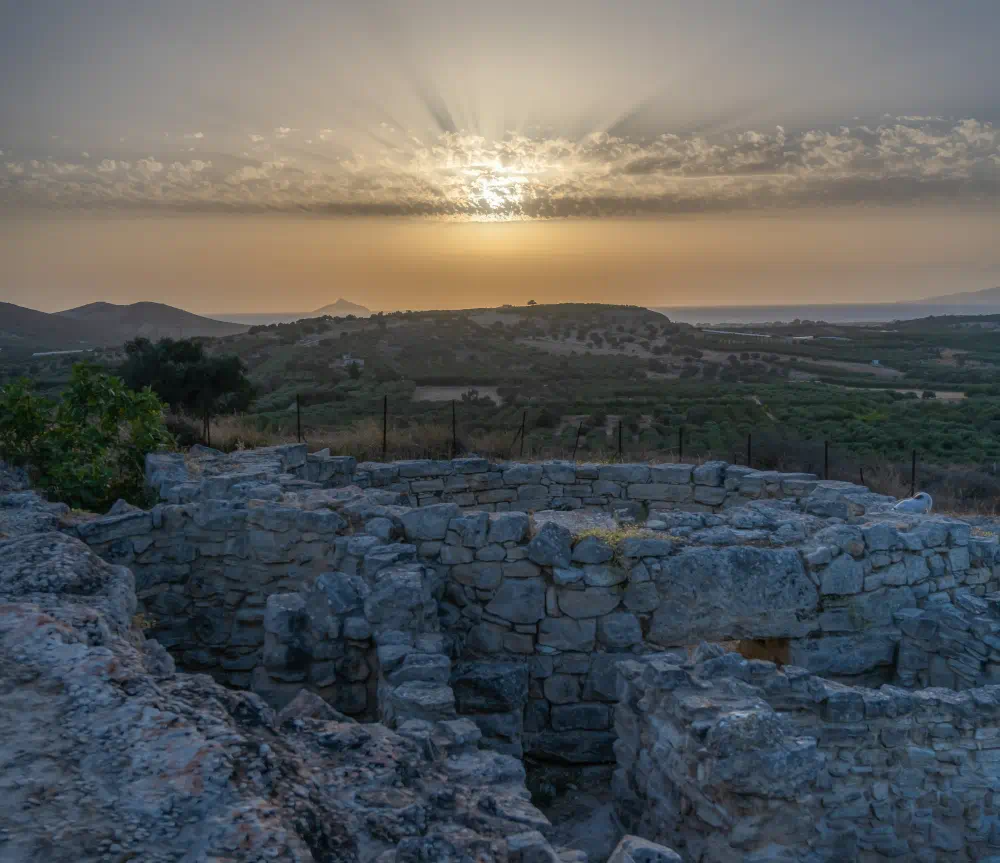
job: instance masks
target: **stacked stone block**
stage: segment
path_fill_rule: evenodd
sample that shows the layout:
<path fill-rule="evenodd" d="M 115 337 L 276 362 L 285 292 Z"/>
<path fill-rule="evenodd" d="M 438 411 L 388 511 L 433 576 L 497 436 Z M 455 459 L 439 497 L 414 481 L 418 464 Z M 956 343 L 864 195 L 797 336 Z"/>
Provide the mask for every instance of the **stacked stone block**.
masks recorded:
<path fill-rule="evenodd" d="M 771 499 L 799 501 L 811 496 L 818 515 L 844 517 L 861 515 L 873 504 L 890 500 L 848 483 L 819 482 L 815 475 L 754 470 L 717 461 L 700 464 L 604 464 L 549 461 L 536 464 L 491 461 L 475 456 L 444 460 L 418 460 L 356 463 L 353 457 L 331 456 L 328 450 L 307 454 L 305 443 L 226 453 L 197 446 L 188 454 L 156 454 L 148 457 L 147 481 L 163 500 L 173 503 L 236 496 L 276 499 L 281 493 L 314 487 L 333 488 L 351 485 L 399 492 L 411 508 L 447 502 L 478 511 L 526 511 L 594 508 L 643 514 L 676 510 L 714 512 L 755 500 Z"/>
<path fill-rule="evenodd" d="M 888 686 L 872 689 L 843 686 L 791 666 L 779 671 L 770 663 L 703 649 L 692 663 L 677 655 L 652 656 L 622 663 L 616 714 L 618 767 L 613 782 L 618 815 L 627 828 L 675 848 L 685 860 L 721 863 L 784 861 L 791 863 L 874 863 L 888 859 L 923 861 L 994 861 L 1000 848 L 1000 799 L 995 799 L 1000 748 L 1000 687 L 990 686 L 961 693 L 938 689 L 912 692 Z"/>
<path fill-rule="evenodd" d="M 954 598 L 929 604 L 923 608 L 904 608 L 894 614 L 895 620 L 902 633 L 896 665 L 896 684 L 906 687 L 944 687 L 962 690 L 1000 682 L 1000 594 L 978 597 L 964 591 L 956 591 Z"/>
<path fill-rule="evenodd" d="M 330 461 L 294 447 L 224 457 L 239 477 L 267 465 L 252 483 L 221 471 L 223 456 L 207 455 L 177 469 L 177 458 L 151 465 L 150 480 L 172 496 L 201 464 L 200 490 L 190 501 L 96 519 L 75 530 L 105 558 L 134 569 L 142 611 L 155 620 L 152 631 L 185 667 L 207 671 L 230 685 L 255 688 L 280 704 L 305 685 L 355 716 L 470 715 L 494 747 L 572 764 L 613 761 L 616 664 L 623 659 L 708 640 L 777 639 L 793 664 L 841 681 L 878 683 L 892 681 L 904 629 L 898 614 L 969 596 L 981 598 L 998 589 L 996 540 L 970 536 L 969 526 L 952 519 L 895 515 L 858 487 L 720 465 L 524 465 L 507 468 L 521 488 L 595 471 L 594 483 L 653 485 L 699 488 L 766 497 L 716 511 L 655 510 L 641 527 L 598 512 L 479 511 L 431 497 L 411 507 L 412 485 L 397 486 L 398 471 L 422 477 L 426 462 L 358 468 L 353 477 L 384 471 L 376 487 L 321 487 L 290 472 Z M 459 477 L 504 476 L 480 458 L 439 463 Z M 480 694 L 453 682 L 461 663 L 473 663 Z M 497 686 L 486 698 L 484 681 L 492 676 Z"/>

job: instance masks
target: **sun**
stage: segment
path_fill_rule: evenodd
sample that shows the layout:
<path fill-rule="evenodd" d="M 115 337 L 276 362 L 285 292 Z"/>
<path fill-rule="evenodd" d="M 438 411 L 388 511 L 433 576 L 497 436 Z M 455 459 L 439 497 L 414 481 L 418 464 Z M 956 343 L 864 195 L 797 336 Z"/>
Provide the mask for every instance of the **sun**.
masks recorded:
<path fill-rule="evenodd" d="M 523 218 L 523 196 L 529 180 L 522 172 L 514 171 L 498 165 L 479 165 L 462 171 L 469 178 L 466 184 L 466 198 L 469 206 L 476 214 L 473 218 L 493 221 L 510 220 Z"/>

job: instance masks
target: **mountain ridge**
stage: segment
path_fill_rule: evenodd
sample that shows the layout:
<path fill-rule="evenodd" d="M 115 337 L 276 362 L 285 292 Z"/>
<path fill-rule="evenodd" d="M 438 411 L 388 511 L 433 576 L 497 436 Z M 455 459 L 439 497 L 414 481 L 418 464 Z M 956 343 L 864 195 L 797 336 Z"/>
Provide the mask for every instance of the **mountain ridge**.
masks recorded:
<path fill-rule="evenodd" d="M 219 337 L 244 333 L 248 326 L 206 318 L 162 303 L 144 302 L 122 305 L 103 302 L 97 302 L 53 313 L 49 313 L 9 303 L 0 303 L 0 346 L 22 352 L 50 350 L 70 350 L 115 346 L 137 337 L 155 339 L 164 338 Z"/>

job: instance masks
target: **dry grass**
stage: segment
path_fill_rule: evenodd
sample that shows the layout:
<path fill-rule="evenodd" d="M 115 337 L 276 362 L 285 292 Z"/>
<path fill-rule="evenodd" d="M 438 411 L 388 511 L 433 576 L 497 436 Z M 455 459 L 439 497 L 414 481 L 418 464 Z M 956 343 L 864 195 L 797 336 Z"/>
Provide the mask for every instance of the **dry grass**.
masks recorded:
<path fill-rule="evenodd" d="M 328 448 L 333 455 L 351 455 L 362 461 L 380 461 L 383 456 L 383 433 L 381 423 L 375 419 L 363 419 L 345 428 L 309 428 L 303 433 L 310 452 Z M 452 431 L 449 424 L 413 424 L 406 427 L 390 427 L 386 436 L 387 458 L 391 460 L 422 458 L 449 458 L 452 453 Z M 230 416 L 212 419 L 211 446 L 227 452 L 243 449 L 292 443 L 297 441 L 294 427 L 265 431 L 259 430 L 251 416 Z M 509 458 L 512 436 L 509 431 L 492 430 L 459 437 L 457 454 L 472 452 L 490 458 Z M 525 460 L 537 457 L 530 447 L 525 447 Z"/>
<path fill-rule="evenodd" d="M 295 441 L 294 430 L 291 435 L 281 432 L 266 432 L 258 430 L 253 419 L 244 415 L 232 415 L 213 418 L 211 423 L 210 438 L 212 446 L 226 452 L 268 446 Z"/>
<path fill-rule="evenodd" d="M 540 443 L 529 435 L 523 445 L 515 429 L 477 429 L 459 433 L 457 455 L 472 453 L 492 459 L 532 462 L 550 459 L 571 459 L 573 448 L 558 442 Z M 311 453 L 328 447 L 333 455 L 352 455 L 360 461 L 382 461 L 382 424 L 377 418 L 365 418 L 347 427 L 304 427 L 304 438 Z M 225 452 L 291 443 L 297 440 L 294 423 L 274 429 L 260 430 L 255 417 L 247 415 L 230 415 L 212 418 L 210 434 L 211 446 Z M 450 424 L 415 424 L 399 427 L 389 426 L 387 438 L 387 460 L 418 458 L 451 458 L 452 432 Z M 658 464 L 676 462 L 676 455 L 673 451 L 631 445 L 622 458 L 618 456 L 616 445 L 605 448 L 577 449 L 576 461 L 601 465 L 625 462 Z M 697 465 L 713 459 L 713 454 L 707 453 L 685 458 L 685 462 Z"/>
<path fill-rule="evenodd" d="M 935 512 L 959 515 L 997 516 L 1000 512 L 1000 476 L 970 465 L 919 465 L 917 488 L 934 496 Z M 495 460 L 535 461 L 573 458 L 573 446 L 557 441 L 541 443 L 530 435 L 522 444 L 514 429 L 477 429 L 460 433 L 457 455 L 472 453 Z M 904 498 L 910 495 L 910 465 L 883 459 L 861 460 L 842 450 L 830 455 L 831 479 L 862 483 L 878 493 Z M 369 417 L 343 428 L 310 427 L 304 430 L 309 451 L 329 448 L 333 455 L 352 455 L 362 462 L 383 460 L 381 421 Z M 389 428 L 386 459 L 449 458 L 452 454 L 452 433 L 450 424 L 413 424 Z M 276 430 L 260 431 L 255 417 L 240 415 L 213 418 L 211 429 L 211 446 L 229 451 L 296 442 L 294 423 Z M 764 440 L 754 443 L 754 468 L 822 473 L 822 448 L 815 445 Z M 621 459 L 613 442 L 611 447 L 577 450 L 576 461 L 598 464 L 611 464 L 623 461 L 655 464 L 676 462 L 675 451 L 630 445 Z M 701 453 L 684 457 L 686 463 L 699 464 L 716 458 L 738 463 L 741 453 Z"/>

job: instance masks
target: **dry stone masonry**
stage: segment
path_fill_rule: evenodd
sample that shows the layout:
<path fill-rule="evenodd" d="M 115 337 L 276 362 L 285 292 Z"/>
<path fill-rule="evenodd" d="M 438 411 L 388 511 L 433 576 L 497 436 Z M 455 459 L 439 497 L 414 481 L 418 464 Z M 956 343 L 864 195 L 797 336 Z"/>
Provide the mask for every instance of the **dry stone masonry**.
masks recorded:
<path fill-rule="evenodd" d="M 1000 861 L 1000 687 L 989 686 L 960 693 L 944 688 L 910 691 L 886 685 L 877 689 L 845 686 L 791 666 L 779 671 L 771 661 L 749 660 L 707 644 L 689 661 L 687 655 L 665 654 L 623 662 L 616 716 L 618 765 L 613 786 L 620 818 L 629 829 L 675 848 L 686 861 L 815 863 L 823 861 Z"/>
<path fill-rule="evenodd" d="M 641 841 L 672 844 L 686 862 L 872 860 L 887 858 L 989 860 L 992 802 L 970 809 L 968 789 L 1000 786 L 1000 769 L 983 753 L 996 725 L 991 712 L 972 719 L 952 704 L 989 704 L 1000 651 L 1000 551 L 995 537 L 952 518 L 895 514 L 891 500 L 858 486 L 711 462 L 701 465 L 496 464 L 477 457 L 362 465 L 294 445 L 226 454 L 204 449 L 149 457 L 146 479 L 162 500 L 149 512 L 127 508 L 65 528 L 107 561 L 134 572 L 138 609 L 179 666 L 260 696 L 274 709 L 287 709 L 306 691 L 338 716 L 427 736 L 441 726 L 497 755 L 572 768 L 615 763 L 618 818 L 637 836 L 612 859 L 658 860 Z M 958 735 L 947 750 L 976 752 L 963 761 L 940 757 L 948 723 Z M 725 652 L 722 642 L 778 659 L 783 667 Z M 910 764 L 912 747 L 930 752 L 932 761 Z M 904 726 L 910 743 L 884 743 Z"/>
<path fill-rule="evenodd" d="M 0 858 L 6 863 L 46 860 L 55 863 L 180 863 L 287 861 L 293 863 L 410 863 L 474 860 L 484 863 L 587 863 L 585 852 L 553 847 L 545 837 L 550 823 L 529 801 L 523 765 L 512 757 L 479 747 L 480 730 L 470 720 L 407 720 L 393 730 L 380 723 L 358 724 L 303 688 L 278 714 L 255 694 L 223 688 L 204 675 L 178 673 L 170 656 L 135 625 L 136 598 L 133 575 L 126 567 L 107 564 L 78 540 L 60 531 L 71 526 L 65 506 L 49 505 L 29 492 L 0 495 L 0 794 Z"/>

